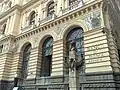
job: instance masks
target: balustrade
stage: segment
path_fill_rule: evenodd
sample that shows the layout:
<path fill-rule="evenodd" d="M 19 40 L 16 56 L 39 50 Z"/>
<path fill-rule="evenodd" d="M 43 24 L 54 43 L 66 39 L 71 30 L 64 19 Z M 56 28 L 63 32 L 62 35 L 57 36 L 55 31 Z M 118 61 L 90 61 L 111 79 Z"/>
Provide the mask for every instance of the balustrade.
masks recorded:
<path fill-rule="evenodd" d="M 65 13 L 71 10 L 75 10 L 74 9 L 82 7 L 84 5 L 83 1 L 78 1 L 73 4 L 62 10 L 62 13 Z"/>

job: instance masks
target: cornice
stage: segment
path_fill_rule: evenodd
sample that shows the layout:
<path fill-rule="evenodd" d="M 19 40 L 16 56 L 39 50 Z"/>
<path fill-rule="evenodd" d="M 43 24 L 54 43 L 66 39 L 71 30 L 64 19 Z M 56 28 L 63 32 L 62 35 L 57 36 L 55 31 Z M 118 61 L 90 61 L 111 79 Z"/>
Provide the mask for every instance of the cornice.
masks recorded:
<path fill-rule="evenodd" d="M 31 0 L 31 1 L 27 3 L 22 6 L 21 6 L 17 4 L 12 7 L 6 11 L 0 14 L 0 19 L 4 18 L 5 16 L 16 10 L 22 11 L 31 5 L 38 1 L 39 0 Z"/>
<path fill-rule="evenodd" d="M 15 40 L 15 36 L 11 35 L 9 35 L 2 37 L 0 40 L 0 42 L 5 42 L 11 40 Z"/>
<path fill-rule="evenodd" d="M 22 6 L 22 10 L 23 10 L 32 5 L 38 1 L 40 0 L 32 0 Z"/>
<path fill-rule="evenodd" d="M 16 5 L 11 8 L 8 10 L 4 12 L 0 15 L 0 19 L 6 16 L 12 12 L 16 10 L 16 9 L 21 11 L 21 6 L 20 6 L 16 4 Z"/>
<path fill-rule="evenodd" d="M 41 25 L 36 27 L 36 28 L 30 30 L 20 34 L 16 37 L 16 40 L 20 40 L 21 39 L 26 38 L 40 32 L 46 30 L 50 28 L 58 25 L 62 23 L 67 22 L 67 21 L 80 16 L 85 14 L 93 10 L 94 9 L 98 8 L 102 8 L 103 1 L 102 3 L 102 1 L 104 0 L 98 0 L 94 2 L 86 5 L 77 9 L 71 11 L 60 16 L 61 17 L 57 17 L 53 20 L 49 20 L 51 21 L 45 22 L 45 23 Z"/>

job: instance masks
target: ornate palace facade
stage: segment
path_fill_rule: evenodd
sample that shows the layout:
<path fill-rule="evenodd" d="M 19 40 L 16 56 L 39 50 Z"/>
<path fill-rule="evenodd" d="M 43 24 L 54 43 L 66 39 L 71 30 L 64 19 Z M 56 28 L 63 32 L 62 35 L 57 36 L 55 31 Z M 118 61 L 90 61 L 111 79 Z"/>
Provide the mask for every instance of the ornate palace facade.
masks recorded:
<path fill-rule="evenodd" d="M 120 90 L 120 29 L 120 21 L 119 17 L 120 13 L 120 0 L 0 0 L 0 90 L 12 90 L 15 86 L 27 90 L 72 90 L 70 86 L 70 75 L 69 64 L 66 62 L 69 61 L 71 45 L 74 43 L 75 51 L 77 58 L 78 59 L 82 60 L 81 66 L 77 68 L 78 75 L 79 76 L 75 78 L 78 79 L 78 86 L 79 90 Z"/>

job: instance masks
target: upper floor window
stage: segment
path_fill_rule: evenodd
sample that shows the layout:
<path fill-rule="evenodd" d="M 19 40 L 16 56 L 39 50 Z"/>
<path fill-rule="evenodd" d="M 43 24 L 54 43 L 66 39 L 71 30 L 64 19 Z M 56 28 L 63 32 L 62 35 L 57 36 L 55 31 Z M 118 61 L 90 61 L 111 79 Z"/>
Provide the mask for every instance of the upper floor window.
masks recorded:
<path fill-rule="evenodd" d="M 52 2 L 48 5 L 48 9 L 47 16 L 53 15 L 54 13 L 54 2 Z"/>
<path fill-rule="evenodd" d="M 1 45 L 0 48 L 0 53 L 2 53 L 3 47 L 3 45 Z"/>
<path fill-rule="evenodd" d="M 30 18 L 29 25 L 35 24 L 35 11 L 33 11 L 32 13 L 31 11 Z"/>
<path fill-rule="evenodd" d="M 5 34 L 6 26 L 6 24 L 4 24 L 2 30 L 2 34 Z"/>

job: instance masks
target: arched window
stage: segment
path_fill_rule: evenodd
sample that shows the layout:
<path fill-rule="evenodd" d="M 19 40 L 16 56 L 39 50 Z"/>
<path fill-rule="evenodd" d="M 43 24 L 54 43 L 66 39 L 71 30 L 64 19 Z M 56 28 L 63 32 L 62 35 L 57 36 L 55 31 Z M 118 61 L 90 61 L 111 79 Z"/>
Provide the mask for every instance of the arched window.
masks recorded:
<path fill-rule="evenodd" d="M 50 76 L 51 75 L 52 65 L 52 57 L 53 43 L 53 39 L 54 38 L 51 37 L 47 38 L 43 44 L 42 49 L 42 57 L 43 55 L 42 59 L 41 70 L 41 76 Z"/>
<path fill-rule="evenodd" d="M 50 16 L 54 14 L 54 2 L 52 2 L 48 5 L 48 9 L 47 16 Z"/>
<path fill-rule="evenodd" d="M 69 53 L 72 47 L 76 48 L 75 49 L 75 54 L 78 60 L 84 60 L 84 47 L 83 34 L 83 29 L 79 27 L 75 27 L 77 28 L 73 28 L 68 34 L 66 39 L 67 43 L 66 41 L 66 46 L 67 50 L 66 48 L 67 51 L 66 52 L 68 57 L 69 57 Z"/>
<path fill-rule="evenodd" d="M 5 25 L 4 23 L 3 28 L 2 34 L 5 34 L 6 27 L 6 23 Z"/>
<path fill-rule="evenodd" d="M 29 25 L 35 24 L 35 11 L 33 11 L 32 13 L 31 11 L 30 18 Z"/>
<path fill-rule="evenodd" d="M 23 52 L 23 57 L 22 70 L 22 76 L 20 77 L 25 78 L 26 78 L 28 74 L 28 63 L 30 59 L 31 48 L 31 44 L 28 44 L 25 48 Z"/>

